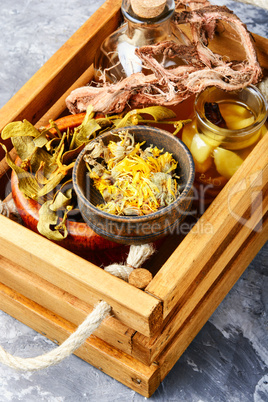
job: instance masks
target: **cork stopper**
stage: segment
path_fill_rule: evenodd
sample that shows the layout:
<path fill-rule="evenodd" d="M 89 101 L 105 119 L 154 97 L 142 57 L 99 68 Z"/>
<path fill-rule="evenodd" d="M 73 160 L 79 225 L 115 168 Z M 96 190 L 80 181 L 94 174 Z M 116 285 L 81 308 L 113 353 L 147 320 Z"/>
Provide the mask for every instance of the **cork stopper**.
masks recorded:
<path fill-rule="evenodd" d="M 142 18 L 154 18 L 158 16 L 162 13 L 164 9 L 166 4 L 166 0 L 131 0 L 131 4 L 132 8 L 136 15 L 137 15 Z"/>
<path fill-rule="evenodd" d="M 130 274 L 128 280 L 130 284 L 140 289 L 144 289 L 150 282 L 152 280 L 152 276 L 151 272 L 146 269 L 142 268 L 135 268 Z"/>

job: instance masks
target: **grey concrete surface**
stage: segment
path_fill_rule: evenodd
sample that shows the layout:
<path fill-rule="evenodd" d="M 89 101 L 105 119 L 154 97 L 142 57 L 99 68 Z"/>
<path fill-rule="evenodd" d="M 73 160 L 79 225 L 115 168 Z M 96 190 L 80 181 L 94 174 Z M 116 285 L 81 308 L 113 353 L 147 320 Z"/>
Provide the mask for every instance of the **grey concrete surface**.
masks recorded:
<path fill-rule="evenodd" d="M 268 401 L 268 273 L 268 249 L 267 244 L 259 253 L 203 328 L 181 357 L 150 400 L 160 402 L 263 402 Z M 38 0 L 0 0 L 0 107 L 4 105 L 17 91 L 44 63 L 86 20 L 103 2 L 102 0 L 72 0 Z M 91 401 L 96 402 L 127 401 L 138 402 L 146 399 L 75 356 L 71 356 L 58 365 L 38 372 L 26 372 L 20 373 L 0 364 L 0 402 L 34 402 L 38 401 L 55 402 L 80 402 Z M 53 343 L 0 310 L 0 345 L 12 354 L 27 357 L 43 354 L 55 347 Z M 268 11 L 255 7 L 228 0 L 216 0 L 212 3 L 225 4 L 235 12 L 248 26 L 251 31 L 268 38 Z"/>

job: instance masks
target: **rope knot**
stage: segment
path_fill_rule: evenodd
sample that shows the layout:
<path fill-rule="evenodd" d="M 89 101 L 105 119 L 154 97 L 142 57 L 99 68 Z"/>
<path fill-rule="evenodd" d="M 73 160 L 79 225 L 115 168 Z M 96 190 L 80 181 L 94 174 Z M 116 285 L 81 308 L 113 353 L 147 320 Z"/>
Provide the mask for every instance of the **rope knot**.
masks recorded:
<path fill-rule="evenodd" d="M 151 244 L 137 245 L 131 245 L 127 259 L 125 264 L 112 264 L 104 268 L 105 271 L 123 280 L 128 282 L 131 273 L 135 268 L 140 268 L 145 261 L 153 254 L 155 250 L 154 246 L 150 243 Z"/>

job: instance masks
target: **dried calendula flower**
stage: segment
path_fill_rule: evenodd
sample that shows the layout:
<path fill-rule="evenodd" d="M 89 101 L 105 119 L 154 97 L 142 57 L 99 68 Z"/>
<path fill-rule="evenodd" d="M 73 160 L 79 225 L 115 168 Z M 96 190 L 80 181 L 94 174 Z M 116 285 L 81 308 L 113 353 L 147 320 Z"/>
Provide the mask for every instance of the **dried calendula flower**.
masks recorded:
<path fill-rule="evenodd" d="M 136 143 L 133 135 L 127 130 L 118 133 L 119 141 L 117 142 L 112 141 L 106 146 L 100 141 L 87 146 L 89 152 L 85 154 L 84 158 L 88 168 L 90 177 L 93 181 L 95 186 L 101 194 L 105 203 L 98 205 L 99 209 L 114 215 L 145 215 L 153 212 L 172 203 L 179 196 L 179 187 L 176 174 L 177 163 L 173 158 L 172 154 L 156 147 L 150 146 L 143 150 L 142 147 L 145 143 Z"/>
<path fill-rule="evenodd" d="M 173 174 L 176 163 L 165 153 L 152 146 L 142 151 L 141 144 L 135 144 L 134 137 L 122 132 L 119 142 L 111 143 L 107 148 L 100 140 L 97 146 L 91 144 L 91 140 L 108 130 L 115 128 L 122 128 L 130 125 L 145 124 L 151 125 L 164 123 L 174 127 L 174 136 L 188 121 L 174 121 L 175 115 L 173 111 L 163 106 L 153 106 L 141 109 L 136 109 L 117 115 L 104 116 L 100 117 L 93 112 L 93 107 L 89 106 L 82 122 L 79 126 L 61 130 L 56 122 L 49 120 L 49 126 L 38 129 L 27 120 L 12 122 L 5 127 L 1 134 L 2 140 L 11 141 L 20 159 L 19 165 L 12 160 L 11 156 L 5 144 L 1 144 L 6 154 L 7 163 L 17 175 L 19 188 L 26 198 L 35 200 L 42 205 L 38 230 L 45 236 L 54 240 L 60 240 L 68 236 L 66 224 L 68 212 L 74 207 L 71 202 L 72 194 L 58 194 L 58 188 L 64 186 L 70 179 L 73 166 L 80 151 L 86 146 L 90 152 L 86 157 L 86 162 L 93 178 L 106 203 L 104 207 L 114 214 L 137 215 L 150 213 L 175 199 L 177 189 Z M 164 184 L 159 185 L 159 178 L 151 176 L 157 173 L 164 172 Z"/>

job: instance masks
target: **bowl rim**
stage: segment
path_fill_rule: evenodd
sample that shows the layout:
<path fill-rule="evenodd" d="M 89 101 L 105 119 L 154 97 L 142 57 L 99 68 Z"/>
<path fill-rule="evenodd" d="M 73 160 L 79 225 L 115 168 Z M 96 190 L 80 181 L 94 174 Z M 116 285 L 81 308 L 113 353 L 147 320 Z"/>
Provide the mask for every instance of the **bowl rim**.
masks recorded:
<path fill-rule="evenodd" d="M 141 222 L 146 221 L 160 217 L 170 211 L 186 197 L 193 187 L 195 174 L 194 160 L 187 146 L 177 137 L 165 130 L 154 127 L 142 125 L 134 125 L 120 128 L 115 128 L 105 132 L 94 139 L 90 143 L 94 142 L 116 132 L 129 129 L 131 130 L 142 129 L 150 129 L 175 140 L 183 150 L 187 156 L 190 168 L 189 176 L 182 192 L 172 203 L 157 211 L 144 215 L 139 216 L 131 215 L 127 216 L 123 215 L 115 215 L 102 211 L 91 203 L 84 195 L 76 180 L 77 174 L 78 166 L 83 159 L 83 157 L 87 150 L 86 147 L 80 152 L 76 159 L 72 174 L 73 187 L 77 195 L 78 199 L 82 200 L 85 205 L 97 215 L 114 221 L 127 222 L 131 219 L 137 222 Z"/>

